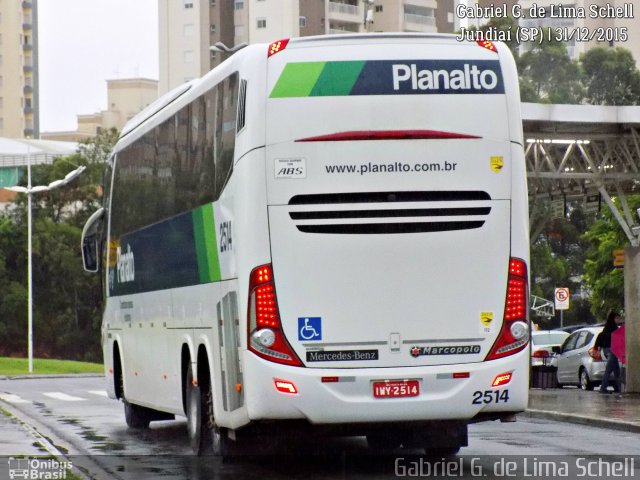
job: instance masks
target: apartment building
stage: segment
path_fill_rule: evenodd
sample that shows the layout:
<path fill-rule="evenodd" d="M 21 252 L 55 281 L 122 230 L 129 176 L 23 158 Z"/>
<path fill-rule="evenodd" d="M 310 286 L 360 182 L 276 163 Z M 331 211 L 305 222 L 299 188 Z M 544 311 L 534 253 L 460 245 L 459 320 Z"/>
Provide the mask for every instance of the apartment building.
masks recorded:
<path fill-rule="evenodd" d="M 129 120 L 158 98 L 158 81 L 144 78 L 132 78 L 130 79 L 117 79 L 107 80 L 107 109 L 96 113 L 76 115 L 78 127 L 76 131 L 60 132 L 42 132 L 39 138 L 48 140 L 67 141 L 77 142 L 83 139 L 94 137 L 101 129 L 115 128 L 121 130 Z"/>
<path fill-rule="evenodd" d="M 15 138 L 37 138 L 39 133 L 38 110 L 38 66 L 37 43 L 37 0 L 12 0 L 10 1 L 0 1 L 0 137 Z"/>
<path fill-rule="evenodd" d="M 223 55 L 218 52 L 211 52 L 209 47 L 220 41 L 229 46 L 234 45 L 235 28 L 234 5 L 242 2 L 231 0 L 159 0 L 159 90 L 162 94 L 185 82 L 201 76 L 223 60 Z"/>
<path fill-rule="evenodd" d="M 455 12 L 456 0 L 159 0 L 160 50 L 160 94 L 164 93 L 186 81 L 203 75 L 229 54 L 209 51 L 209 46 L 221 41 L 228 46 L 250 43 L 268 42 L 283 38 L 315 35 L 372 32 L 453 32 L 457 27 Z"/>

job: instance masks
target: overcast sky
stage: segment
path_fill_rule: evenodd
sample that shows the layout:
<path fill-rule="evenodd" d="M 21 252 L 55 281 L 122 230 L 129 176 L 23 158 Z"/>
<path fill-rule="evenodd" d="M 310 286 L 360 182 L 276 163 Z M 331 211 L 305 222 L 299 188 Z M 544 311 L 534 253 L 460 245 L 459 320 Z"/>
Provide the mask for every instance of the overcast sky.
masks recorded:
<path fill-rule="evenodd" d="M 111 79 L 140 77 L 158 79 L 158 23 L 157 0 L 38 0 L 38 11 L 40 104 L 40 132 L 77 130 L 76 115 L 93 113 L 107 109 L 106 80 Z"/>

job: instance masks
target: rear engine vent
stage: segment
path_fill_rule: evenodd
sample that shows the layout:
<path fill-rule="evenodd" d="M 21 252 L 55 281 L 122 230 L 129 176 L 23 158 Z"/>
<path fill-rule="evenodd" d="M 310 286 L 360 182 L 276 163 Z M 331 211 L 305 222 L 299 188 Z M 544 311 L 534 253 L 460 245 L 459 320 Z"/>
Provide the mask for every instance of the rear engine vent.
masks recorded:
<path fill-rule="evenodd" d="M 292 209 L 289 213 L 291 219 L 295 221 L 298 230 L 305 233 L 332 234 L 391 234 L 436 232 L 475 229 L 483 226 L 492 208 L 485 204 L 491 197 L 484 191 L 413 191 L 411 192 L 374 192 L 300 195 L 292 197 L 289 202 L 290 206 L 304 205 L 313 206 L 313 209 L 306 210 Z M 464 202 L 464 205 L 457 205 L 450 202 Z M 332 207 L 322 208 L 323 204 Z M 480 205 L 474 202 L 485 203 Z"/>
<path fill-rule="evenodd" d="M 418 202 L 441 201 L 489 200 L 492 200 L 488 193 L 481 191 L 402 191 L 400 192 L 369 192 L 297 195 L 290 199 L 289 205 L 314 204 L 364 203 L 399 202 Z"/>

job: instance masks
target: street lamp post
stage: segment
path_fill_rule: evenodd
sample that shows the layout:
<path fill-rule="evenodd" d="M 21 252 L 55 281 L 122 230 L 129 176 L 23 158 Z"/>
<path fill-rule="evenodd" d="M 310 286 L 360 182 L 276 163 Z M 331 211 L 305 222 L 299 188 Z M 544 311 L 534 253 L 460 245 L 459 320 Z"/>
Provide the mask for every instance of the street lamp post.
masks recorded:
<path fill-rule="evenodd" d="M 16 186 L 5 188 L 18 193 L 26 193 L 28 201 L 27 221 L 28 249 L 27 247 L 28 264 L 27 268 L 28 280 L 28 369 L 29 373 L 33 373 L 33 304 L 32 281 L 32 194 L 51 190 L 65 185 L 74 179 L 83 172 L 87 167 L 81 166 L 69 173 L 62 179 L 56 180 L 45 186 L 32 186 L 31 175 L 31 158 L 29 148 L 27 151 L 27 187 Z"/>

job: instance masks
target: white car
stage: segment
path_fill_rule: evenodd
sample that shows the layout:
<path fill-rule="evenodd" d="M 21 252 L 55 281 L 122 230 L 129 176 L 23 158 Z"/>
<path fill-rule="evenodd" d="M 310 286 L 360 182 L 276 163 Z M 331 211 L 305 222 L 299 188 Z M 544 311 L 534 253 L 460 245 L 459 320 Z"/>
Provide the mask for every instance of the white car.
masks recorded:
<path fill-rule="evenodd" d="M 570 334 L 561 330 L 539 330 L 532 332 L 531 341 L 531 367 L 557 367 L 557 356 L 552 350 L 554 346 L 560 347 Z"/>

